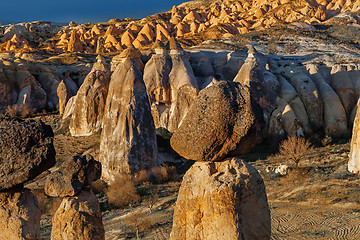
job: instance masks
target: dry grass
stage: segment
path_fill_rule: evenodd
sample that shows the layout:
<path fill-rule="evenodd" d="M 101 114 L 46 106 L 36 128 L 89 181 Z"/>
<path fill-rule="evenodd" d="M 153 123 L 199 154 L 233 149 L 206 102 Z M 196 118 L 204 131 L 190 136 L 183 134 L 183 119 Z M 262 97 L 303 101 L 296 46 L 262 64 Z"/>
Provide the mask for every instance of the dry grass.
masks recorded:
<path fill-rule="evenodd" d="M 134 183 L 131 178 L 131 176 L 123 174 L 115 176 L 115 180 L 110 183 L 107 190 L 106 194 L 108 198 L 109 203 L 119 208 L 124 208 L 127 206 L 140 200 L 140 196 L 137 194 Z"/>
<path fill-rule="evenodd" d="M 280 143 L 279 149 L 279 153 L 276 157 L 283 158 L 284 158 L 291 161 L 295 164 L 295 167 L 298 167 L 300 160 L 311 153 L 313 149 L 310 142 L 301 137 L 295 136 L 290 136 L 285 140 Z"/>

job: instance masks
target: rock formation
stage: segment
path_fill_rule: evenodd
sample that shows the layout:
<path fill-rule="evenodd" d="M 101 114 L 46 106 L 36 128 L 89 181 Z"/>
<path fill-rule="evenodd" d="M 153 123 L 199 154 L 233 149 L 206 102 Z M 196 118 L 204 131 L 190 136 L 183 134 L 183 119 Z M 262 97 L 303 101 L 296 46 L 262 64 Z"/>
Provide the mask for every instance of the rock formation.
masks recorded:
<path fill-rule="evenodd" d="M 0 190 L 12 188 L 32 179 L 55 164 L 55 150 L 53 144 L 53 133 L 51 127 L 39 121 L 29 120 L 25 121 L 15 118 L 0 116 L 0 170 Z"/>
<path fill-rule="evenodd" d="M 157 155 L 157 146 L 155 130 L 146 89 L 141 72 L 138 68 L 136 63 L 139 59 L 127 57 L 117 64 L 116 69 L 112 75 L 104 113 L 103 128 L 101 135 L 100 150 L 100 160 L 102 164 L 102 177 L 108 181 L 112 180 L 114 176 L 119 173 L 132 173 L 137 172 L 143 169 L 149 169 L 159 166 Z"/>
<path fill-rule="evenodd" d="M 270 239 L 271 228 L 270 213 L 265 190 L 265 186 L 261 177 L 255 168 L 238 158 L 230 158 L 220 162 L 196 162 L 185 174 L 180 188 L 174 212 L 172 232 L 170 236 L 170 240 L 183 239 L 255 239 Z"/>
<path fill-rule="evenodd" d="M 53 144 L 53 133 L 51 127 L 44 124 L 40 121 L 29 120 L 23 121 L 15 118 L 0 116 L 0 213 L 0 239 L 16 239 L 31 240 L 40 239 L 40 210 L 38 202 L 35 196 L 27 189 L 23 188 L 26 183 L 36 177 L 44 171 L 55 165 L 55 150 Z"/>
<path fill-rule="evenodd" d="M 356 174 L 360 173 L 360 154 L 359 150 L 360 148 L 359 143 L 360 133 L 359 129 L 360 125 L 360 115 L 359 100 L 357 106 L 357 111 L 352 132 L 352 137 L 351 141 L 349 158 L 348 167 L 349 172 Z"/>
<path fill-rule="evenodd" d="M 70 157 L 67 161 L 62 164 L 60 168 L 48 175 L 45 185 L 45 192 L 48 196 L 57 197 L 71 197 L 77 195 L 84 187 L 89 185 L 93 182 L 100 178 L 101 174 L 101 167 L 100 163 L 94 160 L 92 156 L 88 155 L 83 157 L 77 156 Z"/>
<path fill-rule="evenodd" d="M 228 82 L 224 81 L 203 89 L 192 105 L 183 122 L 173 135 L 170 142 L 173 149 L 186 158 L 198 161 L 185 173 L 180 189 L 173 216 L 173 226 L 170 239 L 270 239 L 271 229 L 271 222 L 264 182 L 256 169 L 237 157 L 229 157 L 248 153 L 261 139 L 261 131 L 262 113 L 260 108 L 250 94 L 249 88 L 236 82 Z"/>
<path fill-rule="evenodd" d="M 1 64 L 0 65 L 0 113 L 5 113 L 6 109 L 6 107 L 12 103 L 11 85 L 9 81 L 3 71 Z"/>
<path fill-rule="evenodd" d="M 36 197 L 27 188 L 22 190 L 13 190 L 4 192 L 0 192 L 0 239 L 3 240 L 15 239 L 28 240 L 33 240 L 40 239 L 40 209 Z"/>
<path fill-rule="evenodd" d="M 180 128 L 174 133 L 171 139 L 171 145 L 175 151 L 185 158 L 200 161 L 219 161 L 227 157 L 240 155 L 247 152 L 261 141 L 261 125 L 262 113 L 260 108 L 256 106 L 251 97 L 248 88 L 237 83 L 225 82 L 220 82 L 201 91 L 199 95 L 194 102 L 182 123 Z"/>
<path fill-rule="evenodd" d="M 77 195 L 73 197 L 68 197 L 64 198 L 60 206 L 56 212 L 52 220 L 52 225 L 51 240 L 75 239 L 94 240 L 105 240 L 105 233 L 101 215 L 100 206 L 95 195 L 90 188 L 85 188 Z"/>
<path fill-rule="evenodd" d="M 62 116 L 65 110 L 66 104 L 68 101 L 70 97 L 70 93 L 68 91 L 64 82 L 62 80 L 58 86 L 57 91 L 57 95 L 59 99 L 59 103 L 58 107 L 60 116 Z"/>
<path fill-rule="evenodd" d="M 107 95 L 110 78 L 110 72 L 104 58 L 98 55 L 98 62 L 94 64 L 93 68 L 84 81 L 79 90 L 76 97 L 74 109 L 69 128 L 72 136 L 85 136 L 90 135 L 99 131 L 102 125 L 105 103 Z"/>

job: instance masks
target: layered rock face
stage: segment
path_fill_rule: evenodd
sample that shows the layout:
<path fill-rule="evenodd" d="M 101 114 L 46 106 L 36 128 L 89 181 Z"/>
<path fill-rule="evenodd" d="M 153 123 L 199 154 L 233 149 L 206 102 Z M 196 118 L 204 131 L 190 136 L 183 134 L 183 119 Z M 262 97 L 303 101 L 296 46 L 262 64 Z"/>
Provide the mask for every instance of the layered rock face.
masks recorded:
<path fill-rule="evenodd" d="M 26 121 L 20 120 L 15 118 L 0 116 L 0 170 L 0 190 L 12 188 L 34 178 L 42 172 L 55 165 L 55 150 L 53 144 L 53 133 L 51 127 L 39 121 L 30 120 Z"/>
<path fill-rule="evenodd" d="M 90 135 L 99 131 L 102 125 L 105 103 L 107 97 L 108 89 L 110 78 L 110 72 L 104 58 L 98 55 L 98 62 L 94 64 L 94 65 L 91 71 L 85 79 L 78 92 L 76 98 L 73 112 L 69 128 L 72 136 L 86 136 Z"/>
<path fill-rule="evenodd" d="M 180 189 L 173 216 L 173 226 L 170 239 L 260 239 L 270 239 L 271 229 L 271 222 L 264 182 L 256 169 L 237 157 L 229 158 L 229 157 L 247 153 L 262 139 L 261 133 L 262 111 L 251 95 L 250 89 L 236 82 L 220 82 L 202 90 L 192 105 L 183 122 L 173 135 L 171 139 L 171 145 L 181 156 L 198 161 L 185 173 Z"/>
<path fill-rule="evenodd" d="M 200 161 L 218 161 L 230 156 L 236 156 L 246 153 L 262 140 L 261 127 L 262 112 L 260 108 L 255 104 L 250 96 L 250 92 L 247 87 L 235 82 L 220 82 L 201 91 L 199 95 L 193 103 L 182 124 L 173 135 L 171 139 L 171 144 L 172 148 L 185 158 Z"/>
<path fill-rule="evenodd" d="M 196 162 L 185 174 L 181 185 L 174 213 L 173 227 L 170 239 L 225 239 L 270 239 L 271 228 L 270 213 L 268 206 L 264 183 L 261 177 L 255 168 L 238 158 L 229 158 L 221 162 Z"/>
<path fill-rule="evenodd" d="M 353 131 L 352 132 L 352 136 L 350 148 L 350 152 L 349 156 L 350 158 L 348 164 L 348 168 L 349 172 L 356 174 L 360 174 L 360 151 L 359 153 L 360 146 L 360 142 L 359 144 L 360 138 L 360 133 L 359 129 L 360 125 L 360 114 L 359 101 L 358 104 L 357 111 L 354 123 Z"/>
<path fill-rule="evenodd" d="M 106 180 L 111 180 L 117 173 L 132 173 L 137 172 L 143 169 L 149 169 L 159 166 L 157 158 L 157 144 L 154 124 L 152 119 L 149 101 L 142 75 L 135 63 L 139 60 L 130 57 L 126 57 L 117 65 L 116 69 L 112 75 L 104 113 L 103 126 L 100 145 L 100 160 L 102 164 L 102 177 Z"/>
<path fill-rule="evenodd" d="M 22 190 L 15 190 L 4 192 L 0 192 L 0 239 L 3 240 L 15 239 L 32 240 L 40 239 L 40 214 L 41 214 L 37 199 L 28 189 L 24 189 Z"/>

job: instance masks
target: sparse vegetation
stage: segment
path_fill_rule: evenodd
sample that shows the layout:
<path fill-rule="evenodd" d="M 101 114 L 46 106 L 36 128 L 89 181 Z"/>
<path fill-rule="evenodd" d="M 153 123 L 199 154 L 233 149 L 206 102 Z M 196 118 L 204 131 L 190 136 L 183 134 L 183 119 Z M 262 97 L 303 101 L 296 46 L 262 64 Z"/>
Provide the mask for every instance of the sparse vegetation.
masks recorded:
<path fill-rule="evenodd" d="M 295 167 L 298 167 L 300 160 L 310 153 L 313 149 L 310 142 L 303 138 L 294 135 L 289 137 L 285 140 L 280 143 L 278 157 L 280 158 L 284 158 L 291 161 L 295 164 Z"/>
<path fill-rule="evenodd" d="M 134 203 L 140 200 L 140 196 L 137 194 L 136 189 L 134 183 L 131 178 L 131 176 L 124 174 L 119 174 L 116 176 L 114 176 L 114 180 L 109 184 L 106 194 L 108 198 L 109 203 L 113 205 L 118 208 L 124 208 L 129 205 L 129 204 Z"/>
<path fill-rule="evenodd" d="M 16 105 L 11 105 L 7 107 L 6 111 L 6 115 L 8 115 L 12 117 L 27 118 L 34 116 L 35 110 L 31 108 L 26 104 L 22 104 L 19 106 L 15 104 Z"/>

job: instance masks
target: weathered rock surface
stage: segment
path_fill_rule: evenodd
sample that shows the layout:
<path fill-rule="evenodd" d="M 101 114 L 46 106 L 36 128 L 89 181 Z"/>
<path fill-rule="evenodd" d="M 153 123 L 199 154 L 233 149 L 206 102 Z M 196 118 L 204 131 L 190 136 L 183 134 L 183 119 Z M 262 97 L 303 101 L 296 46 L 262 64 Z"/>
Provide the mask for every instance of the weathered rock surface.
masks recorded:
<path fill-rule="evenodd" d="M 40 121 L 29 120 L 25 121 L 10 117 L 0 116 L 0 190 L 10 188 L 24 183 L 34 178 L 44 171 L 55 165 L 55 151 L 53 143 L 53 133 L 51 127 Z"/>
<path fill-rule="evenodd" d="M 174 213 L 173 222 L 173 226 L 170 238 L 171 240 L 202 239 L 226 240 L 231 239 L 245 239 L 260 240 L 270 239 L 271 229 L 271 224 L 270 213 L 264 183 L 256 169 L 241 159 L 237 158 L 226 159 L 222 162 L 197 162 L 185 173 L 179 192 Z"/>
<path fill-rule="evenodd" d="M 130 173 L 137 172 L 143 169 L 149 169 L 159 166 L 157 158 L 157 146 L 155 129 L 151 113 L 149 101 L 141 72 L 136 66 L 136 62 L 131 58 L 126 58 L 123 62 L 118 65 L 115 71 L 112 75 L 104 113 L 103 128 L 101 135 L 100 150 L 100 161 L 102 164 L 102 177 L 107 180 L 111 180 L 116 173 Z"/>
<path fill-rule="evenodd" d="M 259 107 L 250 96 L 249 89 L 236 82 L 221 82 L 202 90 L 191 106 L 189 111 L 179 128 L 175 132 L 171 139 L 171 145 L 175 151 L 185 158 L 200 161 L 219 161 L 230 156 L 235 156 L 247 153 L 262 139 L 261 128 L 262 113 Z"/>
<path fill-rule="evenodd" d="M 5 192 L 0 192 L 0 240 L 35 240 L 40 239 L 40 210 L 37 199 L 29 190 L 25 189 L 23 190 L 17 190 Z"/>
<path fill-rule="evenodd" d="M 91 189 L 83 189 L 77 196 L 64 198 L 59 208 L 56 212 L 52 220 L 52 226 L 51 239 L 54 240 L 78 239 L 91 240 L 105 240 L 105 235 L 104 226 L 103 226 L 99 202 L 97 200 L 95 195 Z"/>
<path fill-rule="evenodd" d="M 70 97 L 70 94 L 66 87 L 65 83 L 62 81 L 61 81 L 57 89 L 57 95 L 59 99 L 59 105 L 58 107 L 60 116 L 62 116 L 64 113 L 66 106 L 66 104 Z"/>
<path fill-rule="evenodd" d="M 100 162 L 94 160 L 94 158 L 90 155 L 86 155 L 82 157 L 76 155 L 70 158 L 62 164 L 60 168 L 50 174 L 47 178 L 45 185 L 45 193 L 50 196 L 55 197 L 70 197 L 74 196 L 80 192 L 85 186 L 90 184 L 100 178 L 101 174 L 101 166 Z"/>
<path fill-rule="evenodd" d="M 355 119 L 352 133 L 352 137 L 351 141 L 349 158 L 348 167 L 349 172 L 356 174 L 360 174 L 360 128 L 360 111 L 359 102 L 358 100 L 357 107 L 357 111 Z"/>
<path fill-rule="evenodd" d="M 105 103 L 107 95 L 110 78 L 110 72 L 104 58 L 99 56 L 98 58 L 98 62 L 94 64 L 93 68 L 84 81 L 79 90 L 76 97 L 74 109 L 71 120 L 69 128 L 72 136 L 86 136 L 91 135 L 99 131 L 102 125 Z"/>

